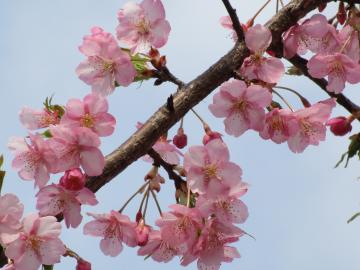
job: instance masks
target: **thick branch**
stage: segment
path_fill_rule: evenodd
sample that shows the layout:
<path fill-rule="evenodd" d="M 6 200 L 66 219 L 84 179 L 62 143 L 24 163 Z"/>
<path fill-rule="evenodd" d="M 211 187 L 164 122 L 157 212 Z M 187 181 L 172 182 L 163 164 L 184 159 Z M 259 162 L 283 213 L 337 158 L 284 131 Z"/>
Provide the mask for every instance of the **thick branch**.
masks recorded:
<path fill-rule="evenodd" d="M 239 41 L 244 39 L 244 35 L 243 28 L 242 28 L 238 17 L 236 13 L 236 10 L 232 7 L 231 3 L 227 0 L 222 0 L 223 3 L 231 19 L 233 26 L 233 28 L 237 35 Z"/>
<path fill-rule="evenodd" d="M 146 154 L 159 137 L 168 130 L 193 107 L 202 100 L 221 84 L 233 76 L 233 71 L 238 69 L 249 52 L 245 45 L 244 40 L 240 40 L 233 49 L 198 77 L 183 87 L 173 95 L 174 112 L 170 112 L 165 105 L 151 116 L 144 126 L 113 152 L 106 157 L 106 163 L 103 174 L 99 176 L 89 178 L 87 184 L 90 189 L 95 192 L 124 170 L 128 166 L 140 157 Z M 281 43 L 281 34 L 321 3 L 329 1 L 321 0 L 293 0 L 269 21 L 267 25 L 272 32 L 274 40 L 277 44 Z"/>

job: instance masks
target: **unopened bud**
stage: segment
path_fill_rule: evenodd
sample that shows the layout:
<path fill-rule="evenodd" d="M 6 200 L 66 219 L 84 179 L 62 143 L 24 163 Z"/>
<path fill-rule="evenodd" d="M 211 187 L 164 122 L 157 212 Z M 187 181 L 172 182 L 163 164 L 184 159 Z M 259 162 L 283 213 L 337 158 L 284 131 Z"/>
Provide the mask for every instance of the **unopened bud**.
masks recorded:
<path fill-rule="evenodd" d="M 138 224 L 135 229 L 137 242 L 138 246 L 145 246 L 148 242 L 149 238 L 150 228 L 148 225 L 146 225 L 143 219 L 139 219 L 141 220 L 138 223 Z"/>
<path fill-rule="evenodd" d="M 326 123 L 327 126 L 330 126 L 330 129 L 333 134 L 337 136 L 343 136 L 348 133 L 351 132 L 352 128 L 351 122 L 355 119 L 351 116 L 348 118 L 347 118 L 343 116 L 339 116 L 328 120 Z"/>
<path fill-rule="evenodd" d="M 336 16 L 339 23 L 342 25 L 345 23 L 347 16 L 345 8 L 344 2 L 340 1 L 338 11 Z"/>
<path fill-rule="evenodd" d="M 82 259 L 79 259 L 77 262 L 76 270 L 91 270 L 91 264 L 88 262 Z"/>
<path fill-rule="evenodd" d="M 320 3 L 318 6 L 318 11 L 321 12 L 326 8 L 327 4 L 328 3 Z"/>
<path fill-rule="evenodd" d="M 184 148 L 187 144 L 187 136 L 184 132 L 183 128 L 179 128 L 177 133 L 173 138 L 173 143 L 176 147 L 180 149 Z"/>
<path fill-rule="evenodd" d="M 69 190 L 78 191 L 82 189 L 85 185 L 86 179 L 85 174 L 83 174 L 81 170 L 78 168 L 75 169 L 67 170 L 64 175 L 60 179 L 60 185 Z"/>
<path fill-rule="evenodd" d="M 222 134 L 218 132 L 214 131 L 216 132 L 209 130 L 211 131 L 206 132 L 206 133 L 203 138 L 203 144 L 205 145 L 211 141 L 211 140 L 218 139 L 222 140 Z"/>

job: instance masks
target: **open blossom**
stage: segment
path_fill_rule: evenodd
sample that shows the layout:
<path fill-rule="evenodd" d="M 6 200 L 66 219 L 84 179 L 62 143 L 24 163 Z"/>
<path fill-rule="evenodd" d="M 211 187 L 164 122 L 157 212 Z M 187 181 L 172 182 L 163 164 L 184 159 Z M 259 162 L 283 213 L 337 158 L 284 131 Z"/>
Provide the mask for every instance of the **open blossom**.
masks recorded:
<path fill-rule="evenodd" d="M 249 29 L 245 34 L 245 40 L 247 47 L 251 50 L 252 54 L 244 60 L 242 67 L 241 65 L 240 74 L 250 80 L 257 79 L 269 83 L 277 83 L 285 71 L 284 66 L 280 59 L 273 57 L 269 57 L 267 58 L 263 56 L 264 53 L 270 45 L 272 40 L 272 35 L 269 29 L 259 24 L 257 24 Z"/>
<path fill-rule="evenodd" d="M 20 121 L 26 129 L 33 130 L 49 127 L 50 125 L 54 125 L 59 124 L 60 120 L 56 112 L 51 112 L 45 109 L 41 110 L 31 109 L 33 108 L 23 107 L 19 114 Z"/>
<path fill-rule="evenodd" d="M 126 3 L 122 9 L 118 13 L 119 24 L 116 30 L 118 39 L 131 47 L 132 53 L 140 52 L 147 53 L 151 46 L 157 48 L 159 48 L 165 45 L 168 39 L 169 33 L 171 29 L 169 22 L 165 18 L 165 11 L 162 2 L 159 0 L 144 0 L 139 4 L 132 2 Z"/>
<path fill-rule="evenodd" d="M 94 132 L 100 136 L 108 136 L 112 134 L 115 128 L 116 120 L 112 115 L 108 113 L 108 104 L 107 99 L 95 93 L 93 93 L 86 96 L 82 101 L 78 99 L 70 99 L 67 103 L 65 109 L 65 113 L 61 120 L 61 124 L 70 127 L 85 127 L 90 129 Z"/>
<path fill-rule="evenodd" d="M 266 114 L 265 125 L 263 130 L 258 134 L 264 139 L 270 139 L 274 142 L 278 144 L 285 142 L 290 137 L 296 134 L 299 128 L 297 119 L 291 111 L 287 109 L 281 109 L 275 108 L 270 112 Z"/>
<path fill-rule="evenodd" d="M 95 220 L 91 221 L 84 225 L 84 234 L 103 238 L 100 242 L 100 247 L 103 253 L 112 257 L 116 256 L 120 254 L 123 248 L 122 242 L 131 247 L 135 247 L 137 244 L 137 239 L 135 229 L 136 223 L 130 221 L 129 217 L 122 214 L 116 211 L 111 211 L 111 214 L 94 214 L 88 213 L 88 215 L 93 217 Z"/>
<path fill-rule="evenodd" d="M 201 215 L 197 208 L 189 208 L 182 205 L 176 204 L 169 207 L 172 211 L 163 213 L 162 217 L 156 221 L 156 225 L 160 228 L 161 236 L 162 240 L 168 243 L 172 246 L 178 247 L 179 251 L 186 252 L 187 249 L 193 245 L 197 237 L 197 233 L 202 223 Z"/>
<path fill-rule="evenodd" d="M 109 33 L 98 27 L 91 28 L 91 36 L 84 36 L 83 44 L 78 48 L 87 58 L 84 62 L 80 63 L 76 70 L 76 72 L 80 79 L 92 86 L 92 90 L 102 95 L 108 95 L 113 92 L 117 84 L 124 86 L 128 86 L 134 79 L 136 75 L 136 71 L 131 61 L 130 56 L 119 47 L 114 37 Z"/>
<path fill-rule="evenodd" d="M 85 173 L 90 176 L 100 175 L 102 173 L 105 163 L 105 158 L 99 149 L 100 143 L 99 137 L 93 132 L 87 128 L 82 127 L 70 128 L 60 125 L 49 128 L 53 137 L 49 140 L 49 144 L 58 158 L 55 165 L 54 163 L 52 170 L 56 172 L 60 172 L 75 168 L 79 168 L 81 165 Z"/>
<path fill-rule="evenodd" d="M 213 215 L 217 218 L 218 221 L 225 224 L 232 223 L 244 223 L 248 216 L 248 210 L 246 205 L 240 200 L 233 196 L 218 196 L 213 198 L 209 198 L 201 196 L 197 199 L 196 206 L 204 217 L 207 217 Z"/>
<path fill-rule="evenodd" d="M 203 270 L 207 269 L 218 270 L 223 262 L 231 262 L 235 258 L 239 258 L 240 255 L 236 248 L 228 246 L 227 244 L 235 242 L 245 233 L 242 230 L 229 223 L 228 224 L 220 223 L 215 219 L 211 219 L 206 222 L 205 226 L 201 229 L 201 233 L 197 241 L 192 250 L 190 250 L 183 256 L 181 265 L 186 266 L 195 260 L 197 260 L 197 266 L 199 270 Z"/>
<path fill-rule="evenodd" d="M 328 76 L 328 84 L 326 88 L 329 92 L 333 92 L 336 94 L 340 93 L 345 87 L 345 83 L 346 81 L 352 84 L 360 83 L 360 65 L 355 61 L 344 54 L 336 52 L 336 53 L 327 55 L 319 54 L 312 57 L 309 61 L 307 65 L 309 73 L 312 77 L 317 78 L 323 78 Z"/>
<path fill-rule="evenodd" d="M 162 239 L 160 231 L 159 231 L 154 230 L 150 232 L 149 237 L 148 243 L 144 246 L 139 249 L 138 251 L 138 255 L 141 256 L 151 256 L 152 259 L 158 262 L 163 262 L 165 263 L 170 261 L 173 257 L 181 254 L 181 251 L 180 251 L 178 246 L 173 246 Z"/>
<path fill-rule="evenodd" d="M 284 50 L 284 56 L 287 58 L 292 58 L 295 54 L 299 54 L 303 55 L 309 50 L 315 53 L 327 53 L 332 51 L 338 46 L 339 42 L 337 36 L 336 29 L 332 25 L 328 23 L 327 19 L 324 15 L 320 14 L 314 14 L 311 18 L 304 21 L 300 24 L 297 24 L 289 28 L 289 30 L 285 32 L 283 36 Z"/>
<path fill-rule="evenodd" d="M 60 262 L 60 258 L 66 251 L 65 247 L 59 238 L 61 231 L 61 224 L 57 221 L 55 217 L 50 216 L 44 217 L 40 217 L 36 214 L 31 214 L 24 218 L 23 223 L 22 231 L 17 239 L 7 246 L 5 252 L 6 256 L 14 261 L 15 270 L 36 270 L 43 264 L 48 265 L 52 265 Z"/>
<path fill-rule="evenodd" d="M 324 101 L 319 102 L 312 106 L 301 110 L 296 111 L 294 114 L 298 121 L 299 129 L 297 133 L 293 136 L 288 139 L 288 143 L 290 150 L 296 153 L 303 152 L 308 145 L 318 145 L 320 141 L 324 141 L 326 136 L 326 130 L 325 123 L 329 118 L 332 110 L 336 104 L 335 99 L 331 98 Z"/>
<path fill-rule="evenodd" d="M 265 88 L 256 85 L 252 85 L 248 87 L 246 85 L 243 81 L 237 80 L 231 80 L 224 83 L 220 88 L 220 92 L 214 95 L 213 100 L 213 104 L 208 105 L 210 110 L 216 117 L 225 117 L 224 123 L 225 125 L 225 131 L 230 135 L 237 137 L 243 134 L 246 130 L 251 129 L 259 131 L 263 129 L 265 121 L 265 114 L 264 107 L 269 105 L 271 103 L 272 97 L 271 93 Z"/>
<path fill-rule="evenodd" d="M 75 228 L 79 226 L 82 220 L 81 209 L 81 205 L 95 205 L 98 203 L 93 192 L 86 188 L 85 187 L 77 191 L 69 190 L 64 187 L 60 184 L 53 184 L 44 187 L 40 189 L 36 196 L 37 200 L 36 208 L 38 209 L 41 216 L 55 216 L 62 213 L 64 217 L 66 226 Z"/>
<path fill-rule="evenodd" d="M 20 202 L 18 198 L 13 194 L 6 194 L 0 197 L 0 244 L 3 245 L 7 244 L 16 239 L 20 228 L 20 220 L 22 216 L 24 207 Z"/>
<path fill-rule="evenodd" d="M 232 192 L 232 189 L 237 189 L 241 182 L 242 169 L 237 165 L 229 161 L 229 152 L 227 146 L 219 139 L 211 141 L 204 146 L 191 146 L 184 157 L 184 167 L 187 173 L 187 178 L 188 184 L 192 191 L 201 194 L 205 194 L 210 197 L 220 194 L 228 194 Z"/>
<path fill-rule="evenodd" d="M 55 157 L 53 151 L 49 147 L 48 143 L 43 139 L 41 135 L 37 134 L 29 134 L 29 139 L 30 143 L 27 143 L 24 138 L 11 138 L 8 144 L 9 149 L 14 153 L 15 157 L 12 163 L 12 167 L 20 171 L 18 173 L 23 180 L 35 180 L 35 186 L 42 187 L 47 183 L 50 177 L 49 173 L 50 171 L 50 164 L 54 161 Z"/>

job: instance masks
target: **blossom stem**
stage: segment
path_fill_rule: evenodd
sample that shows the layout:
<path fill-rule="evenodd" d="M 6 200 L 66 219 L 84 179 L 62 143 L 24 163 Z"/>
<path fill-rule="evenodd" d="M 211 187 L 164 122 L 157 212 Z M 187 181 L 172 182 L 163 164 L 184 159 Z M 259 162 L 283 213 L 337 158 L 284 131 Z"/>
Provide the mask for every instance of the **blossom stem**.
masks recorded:
<path fill-rule="evenodd" d="M 351 32 L 343 45 L 339 51 L 339 53 L 343 53 L 343 52 L 348 44 L 349 44 L 350 41 L 354 30 L 352 31 Z"/>
<path fill-rule="evenodd" d="M 287 106 L 293 113 L 294 111 L 292 107 L 283 96 L 278 93 L 278 92 L 273 89 L 272 92 L 276 94 Z"/>
<path fill-rule="evenodd" d="M 208 126 L 208 125 L 197 112 L 193 109 L 190 110 L 195 114 L 195 115 L 201 122 L 204 126 Z"/>
<path fill-rule="evenodd" d="M 263 10 L 271 1 L 272 0 L 270 0 L 266 1 L 266 2 L 255 14 L 251 19 L 250 21 L 254 21 L 256 18 Z"/>
<path fill-rule="evenodd" d="M 310 107 L 311 105 L 309 101 L 303 96 L 298 92 L 295 90 L 288 87 L 280 86 L 275 86 L 274 88 L 286 90 L 294 94 L 299 97 L 299 98 L 305 107 Z"/>
<path fill-rule="evenodd" d="M 188 209 L 190 205 L 191 193 L 191 188 L 190 190 L 189 186 L 187 182 L 187 205 Z"/>
<path fill-rule="evenodd" d="M 148 184 L 149 186 L 150 181 L 148 181 L 140 187 L 125 203 L 121 208 L 119 211 L 121 213 L 137 194 L 139 194 Z"/>
<path fill-rule="evenodd" d="M 276 0 L 276 13 L 278 13 L 279 9 L 279 0 Z"/>
<path fill-rule="evenodd" d="M 284 8 L 285 4 L 284 6 L 283 0 L 279 0 L 281 4 L 282 8 Z"/>
<path fill-rule="evenodd" d="M 66 246 L 66 251 L 64 255 L 62 256 L 67 256 L 77 259 L 75 260 L 80 260 L 81 258 L 77 253 L 67 247 Z"/>
<path fill-rule="evenodd" d="M 184 117 L 182 117 L 180 121 L 180 129 L 183 128 Z"/>
<path fill-rule="evenodd" d="M 148 208 L 148 204 L 150 192 L 150 186 L 149 186 L 146 191 L 144 198 L 146 197 L 144 209 L 143 213 L 143 217 L 144 221 L 145 221 L 147 209 Z"/>
<path fill-rule="evenodd" d="M 160 216 L 162 216 L 162 212 L 159 202 L 155 193 L 152 189 L 150 191 L 156 204 L 157 208 L 159 212 Z"/>

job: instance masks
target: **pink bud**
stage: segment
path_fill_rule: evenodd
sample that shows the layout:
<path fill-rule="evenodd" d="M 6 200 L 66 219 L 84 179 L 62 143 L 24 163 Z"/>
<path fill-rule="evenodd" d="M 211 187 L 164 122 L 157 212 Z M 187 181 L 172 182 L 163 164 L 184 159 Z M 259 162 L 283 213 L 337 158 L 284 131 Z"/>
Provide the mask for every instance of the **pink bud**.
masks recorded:
<path fill-rule="evenodd" d="M 77 168 L 75 169 L 67 170 L 64 175 L 64 176 L 61 177 L 60 181 L 60 185 L 69 190 L 77 191 L 82 189 L 84 186 L 86 181 L 86 177 L 85 176 L 79 168 Z"/>
<path fill-rule="evenodd" d="M 77 262 L 76 270 L 91 270 L 91 264 L 88 262 L 82 259 L 79 259 Z"/>
<path fill-rule="evenodd" d="M 352 130 L 352 124 L 351 126 L 352 119 L 353 118 L 349 119 L 343 116 L 339 116 L 328 120 L 326 123 L 327 126 L 330 126 L 330 129 L 333 134 L 337 136 L 343 136 L 348 133 Z"/>
<path fill-rule="evenodd" d="M 142 219 L 142 215 L 141 211 L 138 211 L 136 215 L 136 222 L 138 222 Z"/>
<path fill-rule="evenodd" d="M 187 144 L 187 136 L 184 132 L 183 128 L 179 128 L 177 133 L 173 138 L 173 143 L 176 147 L 180 149 L 184 148 Z"/>
<path fill-rule="evenodd" d="M 218 132 L 214 132 L 210 130 L 208 131 L 207 131 L 203 138 L 203 144 L 205 145 L 212 140 L 217 139 L 221 139 L 222 141 L 222 134 L 221 134 Z"/>
<path fill-rule="evenodd" d="M 136 236 L 138 244 L 138 246 L 145 246 L 148 242 L 150 230 L 150 228 L 147 224 L 146 226 L 143 219 L 141 219 L 138 224 L 136 228 L 135 227 Z"/>

